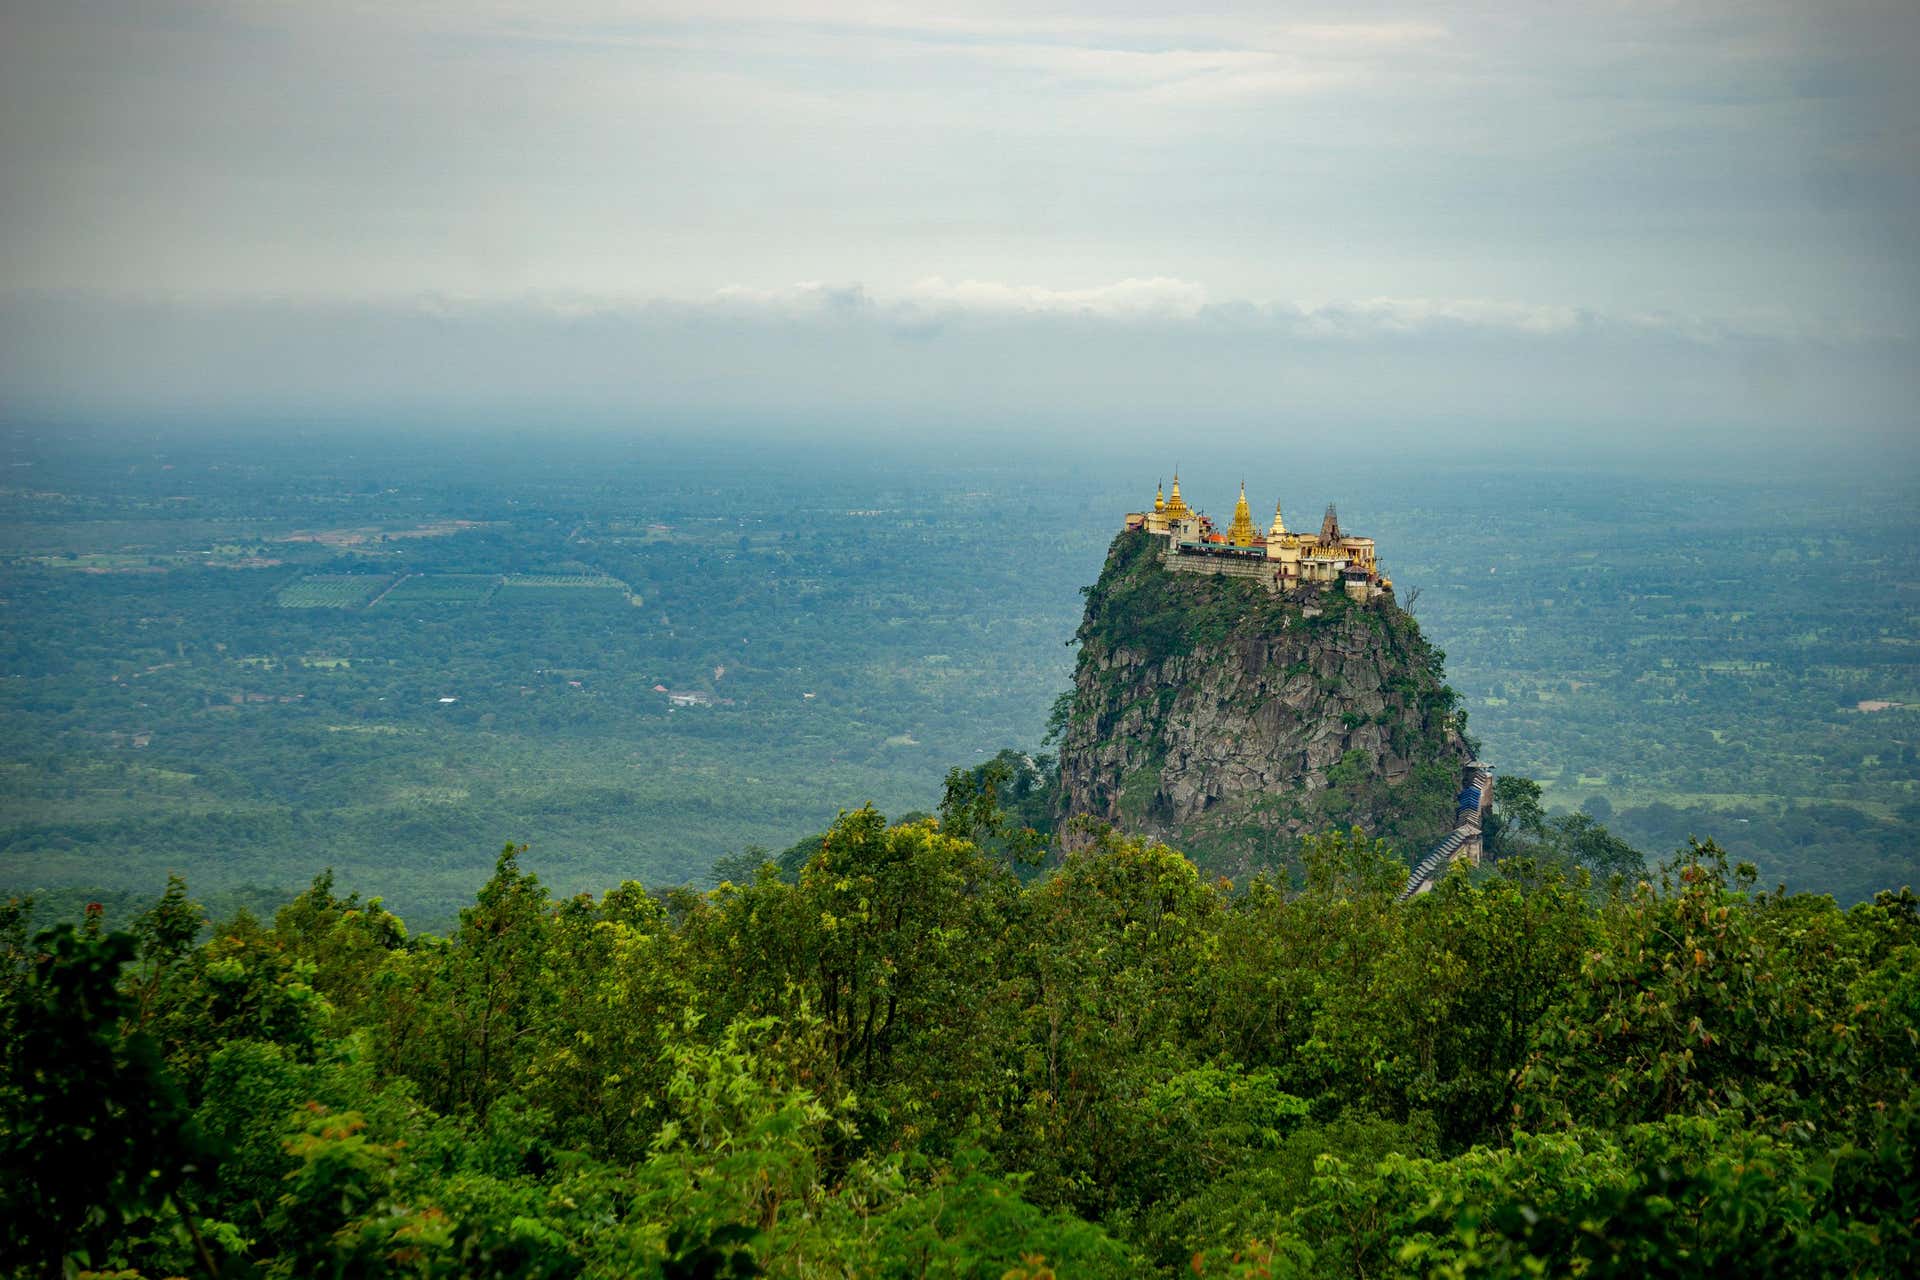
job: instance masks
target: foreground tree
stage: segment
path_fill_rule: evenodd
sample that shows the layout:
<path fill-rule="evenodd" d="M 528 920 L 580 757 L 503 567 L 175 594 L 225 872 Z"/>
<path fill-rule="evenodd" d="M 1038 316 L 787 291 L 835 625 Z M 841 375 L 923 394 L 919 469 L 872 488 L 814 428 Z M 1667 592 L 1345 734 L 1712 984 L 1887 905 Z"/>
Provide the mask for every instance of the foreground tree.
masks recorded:
<path fill-rule="evenodd" d="M 213 926 L 175 883 L 127 935 L 70 927 L 30 937 L 23 906 L 0 921 L 0 1275 L 455 1276 L 1174 1276 L 1893 1275 L 1919 1272 L 1920 1185 L 1913 1178 L 1920 1124 L 1920 901 L 1904 890 L 1843 912 L 1828 899 L 1760 892 L 1708 842 L 1632 893 L 1593 894 L 1583 871 L 1518 853 L 1398 904 L 1405 869 L 1383 843 L 1353 830 L 1303 842 L 1300 883 L 1207 879 L 1178 851 L 1101 831 L 1030 884 L 954 828 L 993 830 L 995 791 L 959 791 L 946 817 L 890 824 L 868 807 L 842 815 L 790 876 L 764 860 L 713 891 L 620 889 L 556 902 L 509 849 L 452 938 L 421 937 L 322 878 L 263 926 L 243 913 Z"/>
<path fill-rule="evenodd" d="M 13 990 L 0 1081 L 0 1219 L 9 1225 L 0 1235 L 0 1264 L 13 1274 L 59 1275 L 69 1267 L 100 1269 L 152 1262 L 170 1271 L 201 1263 L 212 1269 L 191 1203 L 194 1179 L 206 1173 L 208 1153 L 152 1036 L 132 1027 L 139 1009 L 138 996 L 122 984 L 138 948 L 131 934 L 86 935 L 67 924 L 33 938 L 26 980 Z"/>

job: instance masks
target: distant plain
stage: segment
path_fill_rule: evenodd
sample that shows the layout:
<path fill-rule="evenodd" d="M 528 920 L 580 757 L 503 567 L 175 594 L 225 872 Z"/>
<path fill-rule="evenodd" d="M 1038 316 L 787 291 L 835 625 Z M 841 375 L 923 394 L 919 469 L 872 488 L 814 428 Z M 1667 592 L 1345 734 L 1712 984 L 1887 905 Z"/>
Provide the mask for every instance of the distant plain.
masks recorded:
<path fill-rule="evenodd" d="M 0 526 L 0 892 L 41 891 L 57 906 L 149 896 L 176 870 L 204 896 L 269 903 L 330 865 L 420 924 L 444 927 L 508 841 L 530 845 L 525 863 L 564 891 L 595 891 L 624 880 L 704 883 L 715 858 L 753 845 L 779 850 L 868 799 L 892 814 L 932 807 L 944 771 L 1014 745 L 1038 750 L 1049 705 L 1068 681 L 1081 600 L 1123 512 L 1145 503 L 1175 461 L 993 449 L 747 448 L 602 437 L 534 446 L 303 435 L 200 439 L 17 430 L 7 441 Z M 1653 462 L 1579 468 L 1409 457 L 1317 467 L 1268 449 L 1267 460 L 1197 457 L 1182 474 L 1189 498 L 1224 515 L 1243 473 L 1263 522 L 1278 496 L 1297 525 L 1337 499 L 1344 524 L 1376 537 L 1401 597 L 1441 649 L 1487 759 L 1545 782 L 1550 806 L 1591 808 L 1655 859 L 1692 834 L 1713 834 L 1772 881 L 1852 900 L 1920 878 L 1920 521 L 1897 478 L 1759 468 L 1676 471 Z"/>

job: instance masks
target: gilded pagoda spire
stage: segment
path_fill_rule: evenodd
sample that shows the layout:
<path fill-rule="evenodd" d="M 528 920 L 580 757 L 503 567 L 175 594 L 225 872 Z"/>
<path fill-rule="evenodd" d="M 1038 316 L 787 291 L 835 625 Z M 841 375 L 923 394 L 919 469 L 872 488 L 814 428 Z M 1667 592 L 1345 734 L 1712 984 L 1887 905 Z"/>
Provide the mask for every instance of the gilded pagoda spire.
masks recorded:
<path fill-rule="evenodd" d="M 1274 540 L 1286 536 L 1288 532 L 1285 526 L 1280 502 L 1277 501 L 1272 524 L 1269 533 L 1269 539 Z"/>
<path fill-rule="evenodd" d="M 1237 546 L 1253 546 L 1256 536 L 1246 495 L 1244 481 L 1242 481 L 1234 513 L 1228 534 L 1228 543 Z"/>
<path fill-rule="evenodd" d="M 1153 509 L 1156 514 L 1164 514 L 1166 507 L 1166 500 L 1164 494 L 1164 482 L 1157 482 L 1156 489 L 1156 495 Z"/>
<path fill-rule="evenodd" d="M 1171 520 L 1189 519 L 1193 514 L 1182 498 L 1179 475 L 1176 467 L 1174 474 L 1170 495 L 1167 501 L 1164 514 Z"/>

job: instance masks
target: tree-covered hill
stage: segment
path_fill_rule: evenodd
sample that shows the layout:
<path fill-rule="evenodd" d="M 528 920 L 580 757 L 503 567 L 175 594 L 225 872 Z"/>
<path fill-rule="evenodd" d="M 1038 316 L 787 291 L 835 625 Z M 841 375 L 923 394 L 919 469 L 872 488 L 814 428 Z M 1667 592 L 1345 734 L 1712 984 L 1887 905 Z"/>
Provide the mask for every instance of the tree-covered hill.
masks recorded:
<path fill-rule="evenodd" d="M 978 1276 L 1881 1276 L 1920 1269 L 1916 1136 L 1920 1131 L 1920 904 L 1905 890 L 1842 911 L 1830 898 L 1762 892 L 1711 843 L 1691 846 L 1636 889 L 1605 892 L 1524 854 L 1395 906 L 1405 867 L 1357 832 L 1303 840 L 1300 884 L 1211 880 L 1175 850 L 1109 834 L 1024 883 L 996 848 L 1022 852 L 993 791 L 956 774 L 942 816 L 890 825 L 870 807 L 848 813 L 784 867 L 769 861 L 706 893 L 626 884 L 601 895 L 553 896 L 510 849 L 448 937 L 414 935 L 376 899 L 340 895 L 329 874 L 272 915 L 208 921 L 178 882 L 121 934 L 89 921 L 34 933 L 30 905 L 14 901 L 0 920 L 0 1275 L 21 1276 Z"/>

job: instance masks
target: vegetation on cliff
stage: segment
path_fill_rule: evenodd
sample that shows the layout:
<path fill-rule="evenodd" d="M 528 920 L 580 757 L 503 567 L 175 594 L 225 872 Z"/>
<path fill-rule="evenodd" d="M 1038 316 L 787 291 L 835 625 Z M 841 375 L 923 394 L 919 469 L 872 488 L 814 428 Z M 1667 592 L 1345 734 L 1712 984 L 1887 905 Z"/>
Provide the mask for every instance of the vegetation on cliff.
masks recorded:
<path fill-rule="evenodd" d="M 1597 905 L 1584 883 L 1521 856 L 1396 908 L 1401 866 L 1359 832 L 1304 841 L 1298 890 L 1261 875 L 1235 894 L 1168 847 L 1107 835 L 1027 886 L 976 842 L 1017 836 L 993 797 L 957 777 L 942 818 L 890 825 L 870 808 L 843 815 L 789 880 L 774 862 L 708 893 L 624 885 L 600 897 L 555 898 L 508 852 L 451 937 L 414 936 L 377 901 L 339 895 L 329 874 L 264 923 L 242 913 L 210 927 L 178 883 L 124 935 L 68 925 L 32 936 L 25 903 L 0 911 L 0 1275 L 162 1276 L 1179 1276 L 1892 1275 L 1916 1270 L 1920 905 L 1906 892 L 1842 911 L 1829 899 L 1760 892 L 1710 844 L 1691 847 L 1653 881 Z"/>
<path fill-rule="evenodd" d="M 1098 581 L 1088 589 L 1073 696 L 1062 715 L 1060 812 L 1068 817 L 1084 814 L 1181 845 L 1206 865 L 1239 875 L 1285 862 L 1302 833 L 1357 823 L 1411 854 L 1450 828 L 1460 763 L 1470 754 L 1456 697 L 1442 680 L 1443 655 L 1391 599 L 1355 603 L 1338 590 L 1279 595 L 1248 579 L 1167 572 L 1157 561 L 1158 539 L 1129 531 L 1116 537 Z"/>

